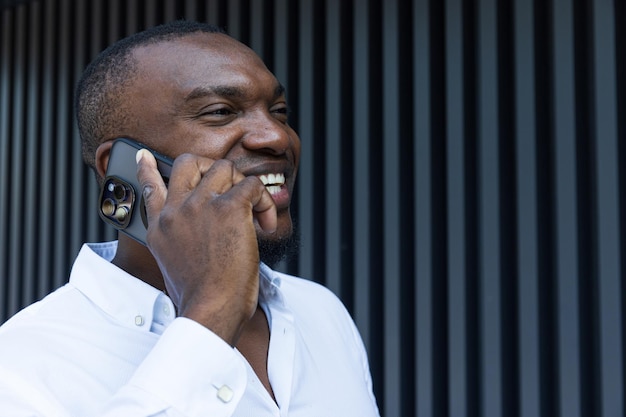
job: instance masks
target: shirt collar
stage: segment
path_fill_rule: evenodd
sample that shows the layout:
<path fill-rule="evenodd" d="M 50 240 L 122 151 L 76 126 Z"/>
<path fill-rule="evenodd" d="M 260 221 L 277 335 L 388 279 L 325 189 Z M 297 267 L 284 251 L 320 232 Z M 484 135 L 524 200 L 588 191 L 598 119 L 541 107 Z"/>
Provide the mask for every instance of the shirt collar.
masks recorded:
<path fill-rule="evenodd" d="M 160 334 L 171 322 L 175 317 L 175 308 L 169 297 L 159 290 L 133 276 L 111 263 L 117 249 L 117 241 L 98 243 L 87 243 L 83 245 L 73 266 L 70 276 L 70 283 L 108 315 L 125 325 Z M 280 288 L 281 282 L 280 275 L 264 264 L 260 263 L 260 270 L 259 303 L 267 304 L 277 303 L 282 306 L 284 302 Z"/>
<path fill-rule="evenodd" d="M 284 305 L 284 300 L 280 289 L 281 283 L 281 279 L 277 273 L 264 263 L 261 263 L 259 268 L 260 276 L 260 282 L 259 299 L 261 303 L 266 303 L 270 304 L 273 302 L 278 302 L 281 306 Z"/>
<path fill-rule="evenodd" d="M 131 275 L 111 263 L 117 249 L 117 241 L 111 242 L 84 244 L 81 249 L 70 274 L 70 284 L 74 286 L 105 313 L 124 325 L 141 329 L 147 331 L 153 331 L 160 333 L 175 317 L 173 304 L 169 298 L 159 290 Z M 156 326 L 155 330 L 153 321 L 157 321 L 163 326 Z"/>

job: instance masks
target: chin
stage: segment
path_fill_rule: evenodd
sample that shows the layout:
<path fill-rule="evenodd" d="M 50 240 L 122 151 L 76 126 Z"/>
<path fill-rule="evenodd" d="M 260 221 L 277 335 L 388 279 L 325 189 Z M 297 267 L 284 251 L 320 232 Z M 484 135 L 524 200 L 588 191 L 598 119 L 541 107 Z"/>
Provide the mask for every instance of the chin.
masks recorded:
<path fill-rule="evenodd" d="M 299 235 L 290 227 L 288 232 L 284 233 L 278 233 L 272 234 L 258 233 L 257 238 L 258 243 L 260 260 L 268 266 L 273 267 L 280 262 L 287 259 L 298 252 L 299 246 Z"/>

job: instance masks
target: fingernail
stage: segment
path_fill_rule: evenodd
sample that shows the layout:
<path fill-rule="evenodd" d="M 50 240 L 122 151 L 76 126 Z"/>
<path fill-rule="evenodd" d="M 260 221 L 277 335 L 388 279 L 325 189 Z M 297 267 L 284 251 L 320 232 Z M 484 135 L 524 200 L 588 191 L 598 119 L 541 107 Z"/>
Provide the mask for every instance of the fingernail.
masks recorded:
<path fill-rule="evenodd" d="M 143 157 L 145 153 L 145 152 L 149 152 L 145 149 L 141 149 L 137 151 L 136 156 L 136 163 L 139 163 Z"/>

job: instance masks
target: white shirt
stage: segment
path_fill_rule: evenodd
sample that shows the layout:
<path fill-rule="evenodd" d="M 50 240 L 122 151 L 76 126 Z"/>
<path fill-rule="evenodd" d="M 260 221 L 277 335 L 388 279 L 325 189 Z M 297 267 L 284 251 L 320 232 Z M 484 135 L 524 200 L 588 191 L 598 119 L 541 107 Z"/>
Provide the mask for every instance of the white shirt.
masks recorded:
<path fill-rule="evenodd" d="M 0 415 L 13 417 L 50 416 L 110 416 L 129 417 L 152 416 L 221 416 L 364 417 L 380 415 L 372 392 L 370 372 L 364 347 L 354 323 L 341 303 L 330 291 L 315 283 L 276 272 L 261 264 L 260 302 L 268 318 L 271 333 L 268 360 L 268 373 L 276 399 L 275 403 L 242 355 L 205 327 L 189 319 L 176 318 L 173 304 L 165 294 L 109 263 L 117 248 L 116 242 L 83 245 L 74 264 L 68 284 L 17 314 L 0 328 Z"/>

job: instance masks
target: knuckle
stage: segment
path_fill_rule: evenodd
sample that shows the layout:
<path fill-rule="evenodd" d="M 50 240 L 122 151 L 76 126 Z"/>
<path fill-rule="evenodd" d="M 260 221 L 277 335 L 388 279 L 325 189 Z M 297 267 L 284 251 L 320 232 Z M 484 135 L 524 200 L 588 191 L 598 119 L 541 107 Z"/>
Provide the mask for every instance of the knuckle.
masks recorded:
<path fill-rule="evenodd" d="M 141 189 L 141 193 L 147 210 L 154 210 L 159 205 L 159 201 L 165 200 L 165 191 L 152 182 L 147 182 L 143 184 Z"/>
<path fill-rule="evenodd" d="M 189 153 L 184 153 L 180 155 L 175 159 L 175 163 L 184 164 L 186 164 L 190 163 L 195 160 L 195 156 Z"/>
<path fill-rule="evenodd" d="M 158 223 L 160 229 L 166 232 L 172 228 L 176 221 L 177 215 L 177 211 L 172 209 L 168 207 L 164 207 L 161 211 L 158 218 Z"/>
<path fill-rule="evenodd" d="M 226 216 L 233 213 L 236 206 L 235 204 L 235 200 L 230 193 L 226 193 L 228 194 L 223 194 L 213 199 L 210 204 L 212 209 L 219 216 Z"/>
<path fill-rule="evenodd" d="M 234 168 L 234 162 L 229 160 L 223 159 L 219 159 L 221 160 L 218 160 L 213 163 L 213 167 L 214 169 L 219 171 L 224 170 L 228 170 L 232 171 Z"/>

